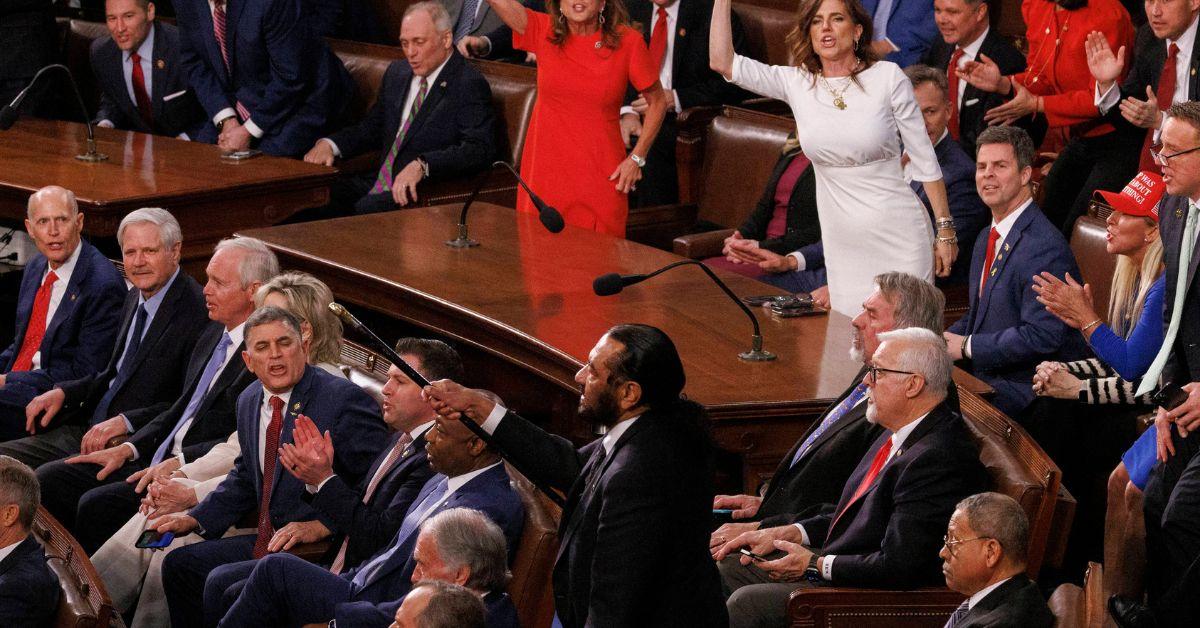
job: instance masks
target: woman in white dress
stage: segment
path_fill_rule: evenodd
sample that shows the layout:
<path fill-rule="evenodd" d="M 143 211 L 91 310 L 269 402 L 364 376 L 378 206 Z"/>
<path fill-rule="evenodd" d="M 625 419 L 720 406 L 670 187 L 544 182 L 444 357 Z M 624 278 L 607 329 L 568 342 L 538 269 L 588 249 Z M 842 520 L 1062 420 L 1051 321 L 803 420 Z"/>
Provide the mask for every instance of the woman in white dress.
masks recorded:
<path fill-rule="evenodd" d="M 946 276 L 957 253 L 956 239 L 940 169 L 909 82 L 898 65 L 877 59 L 871 48 L 871 19 L 857 0 L 803 0 L 798 9 L 796 26 L 787 39 L 797 66 L 771 66 L 734 54 L 730 26 L 730 0 L 715 0 L 710 35 L 710 63 L 713 69 L 738 85 L 762 95 L 786 101 L 792 109 L 801 146 L 814 165 L 819 213 L 832 309 L 854 317 L 873 288 L 873 277 L 886 271 L 902 271 L 932 281 L 933 275 Z M 922 184 L 934 210 L 938 229 L 936 241 L 924 207 L 904 178 L 901 153 L 907 153 L 909 173 Z"/>

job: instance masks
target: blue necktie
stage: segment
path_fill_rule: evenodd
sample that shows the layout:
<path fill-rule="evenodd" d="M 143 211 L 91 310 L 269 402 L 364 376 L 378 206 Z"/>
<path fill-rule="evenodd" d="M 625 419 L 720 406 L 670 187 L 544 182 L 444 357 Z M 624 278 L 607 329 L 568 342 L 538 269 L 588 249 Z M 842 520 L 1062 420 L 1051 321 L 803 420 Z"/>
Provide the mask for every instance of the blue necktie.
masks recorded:
<path fill-rule="evenodd" d="M 408 547 L 407 540 L 427 517 L 435 506 L 441 503 L 443 497 L 448 492 L 448 477 L 439 474 L 429 481 L 436 481 L 434 488 L 418 503 L 410 509 L 391 545 L 383 552 L 377 555 L 363 566 L 355 575 L 352 581 L 352 590 L 358 591 L 366 587 L 372 580 L 373 576 L 389 562 L 395 553 L 403 547 Z"/>
<path fill-rule="evenodd" d="M 158 464 L 165 459 L 178 432 L 186 422 L 192 419 L 216 376 L 220 367 L 224 363 L 228 350 L 233 342 L 227 331 L 222 336 L 215 348 L 187 405 L 177 424 L 156 451 L 150 465 Z"/>
<path fill-rule="evenodd" d="M 140 304 L 137 310 L 132 334 L 118 363 L 118 372 L 111 382 L 109 387 L 96 407 L 90 424 L 94 425 L 109 418 L 109 406 L 116 393 L 127 379 L 133 368 L 132 364 L 139 348 L 145 330 L 148 314 L 144 304 Z"/>
<path fill-rule="evenodd" d="M 865 383 L 860 383 L 839 405 L 829 412 L 818 426 L 805 440 L 798 449 L 789 466 L 794 466 L 813 444 L 830 426 L 836 422 L 862 399 L 866 391 Z"/>
<path fill-rule="evenodd" d="M 970 612 L 969 604 L 969 600 L 965 600 L 956 609 L 948 620 L 944 627 L 945 628 L 955 628 L 966 616 Z"/>
<path fill-rule="evenodd" d="M 453 36 L 453 41 L 457 43 L 460 39 L 468 34 L 474 21 L 479 4 L 479 0 L 466 0 L 463 5 Z"/>

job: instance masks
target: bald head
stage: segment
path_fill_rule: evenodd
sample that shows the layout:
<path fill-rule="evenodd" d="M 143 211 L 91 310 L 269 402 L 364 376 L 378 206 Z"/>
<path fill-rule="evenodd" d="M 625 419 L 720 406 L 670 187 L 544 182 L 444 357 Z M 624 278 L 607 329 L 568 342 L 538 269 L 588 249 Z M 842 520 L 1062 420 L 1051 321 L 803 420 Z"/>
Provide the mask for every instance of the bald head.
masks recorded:
<path fill-rule="evenodd" d="M 48 186 L 37 191 L 29 198 L 25 223 L 26 230 L 34 242 L 40 253 L 46 257 L 51 269 L 56 269 L 69 259 L 79 246 L 84 216 L 78 211 L 78 206 L 74 195 L 71 191 L 59 186 Z"/>
<path fill-rule="evenodd" d="M 76 197 L 72 191 L 57 185 L 51 185 L 40 189 L 30 196 L 27 205 L 27 219 L 32 220 L 35 209 L 40 208 L 62 208 L 67 210 L 72 217 L 79 212 Z"/>

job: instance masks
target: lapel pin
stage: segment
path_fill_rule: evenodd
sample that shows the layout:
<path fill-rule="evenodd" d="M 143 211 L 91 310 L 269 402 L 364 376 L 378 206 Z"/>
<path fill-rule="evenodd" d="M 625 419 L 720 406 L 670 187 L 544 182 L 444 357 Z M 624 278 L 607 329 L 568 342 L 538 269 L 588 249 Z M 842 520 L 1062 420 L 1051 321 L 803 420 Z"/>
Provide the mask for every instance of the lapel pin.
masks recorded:
<path fill-rule="evenodd" d="M 77 295 L 73 293 L 70 296 L 70 300 L 73 301 L 75 300 Z"/>
<path fill-rule="evenodd" d="M 1191 76 L 1196 76 L 1197 72 L 1196 68 L 1194 66 L 1190 71 Z"/>
<path fill-rule="evenodd" d="M 995 259 L 995 261 L 999 262 L 1002 259 L 1003 255 L 1004 254 L 998 254 Z"/>
<path fill-rule="evenodd" d="M 155 63 L 155 67 L 159 70 L 161 70 L 165 69 L 166 65 L 165 61 L 162 59 L 158 59 Z"/>
<path fill-rule="evenodd" d="M 439 83 L 442 88 L 446 88 L 447 87 L 447 83 L 446 81 L 443 81 Z"/>
<path fill-rule="evenodd" d="M 686 29 L 682 28 L 680 28 L 678 32 L 678 36 L 681 37 L 685 37 L 686 35 Z"/>
<path fill-rule="evenodd" d="M 301 404 L 297 402 L 293 406 L 293 411 L 299 411 L 300 407 L 301 409 Z"/>
<path fill-rule="evenodd" d="M 990 276 L 994 276 L 995 275 L 997 271 L 994 267 L 990 269 L 990 273 L 989 274 Z"/>

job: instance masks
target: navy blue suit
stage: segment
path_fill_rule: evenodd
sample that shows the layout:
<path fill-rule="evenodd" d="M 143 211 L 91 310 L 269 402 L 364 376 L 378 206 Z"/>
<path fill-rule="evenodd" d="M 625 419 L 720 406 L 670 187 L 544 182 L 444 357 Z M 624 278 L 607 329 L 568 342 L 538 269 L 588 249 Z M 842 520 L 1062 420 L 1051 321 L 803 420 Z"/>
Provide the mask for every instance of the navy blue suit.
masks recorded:
<path fill-rule="evenodd" d="M 174 25 L 161 22 L 154 22 L 153 57 L 151 64 L 151 75 L 146 78 L 151 95 L 152 125 L 147 125 L 129 95 L 124 76 L 124 52 L 119 49 L 110 36 L 98 39 L 92 43 L 90 57 L 92 69 L 101 90 L 101 98 L 95 121 L 108 120 L 117 128 L 174 137 L 185 132 L 191 140 L 211 143 L 216 141 L 216 129 L 208 120 L 188 82 L 188 75 L 179 59 L 179 33 Z"/>
<path fill-rule="evenodd" d="M 520 628 L 519 617 L 510 597 L 504 592 L 489 592 L 483 598 L 486 613 L 485 620 L 486 628 Z M 376 613 L 373 617 L 363 614 L 355 616 L 355 628 L 387 628 L 391 625 L 397 611 L 404 601 L 403 597 L 397 600 L 375 606 Z"/>
<path fill-rule="evenodd" d="M 28 627 L 33 628 L 53 625 L 61 594 L 57 577 L 47 567 L 45 554 L 41 545 L 30 535 L 20 542 L 8 556 L 0 562 L 0 625 Z"/>
<path fill-rule="evenodd" d="M 262 386 L 251 384 L 240 396 L 237 403 L 238 433 L 242 452 L 227 477 L 207 498 L 189 512 L 201 525 L 201 536 L 210 540 L 173 551 L 163 563 L 163 580 L 174 626 L 191 626 L 200 624 L 202 587 L 209 573 L 220 565 L 251 559 L 255 535 L 218 538 L 246 515 L 256 512 L 261 501 L 262 479 L 259 461 L 259 429 L 264 390 Z M 279 443 L 291 442 L 295 418 L 301 414 L 310 417 L 321 432 L 330 431 L 335 449 L 334 472 L 352 481 L 360 479 L 387 439 L 377 403 L 356 384 L 307 365 L 304 374 L 293 388 L 286 408 Z M 320 520 L 328 529 L 335 529 L 332 519 L 312 507 L 304 498 L 305 484 L 275 464 L 270 504 L 270 522 L 276 531 L 292 521 Z"/>
<path fill-rule="evenodd" d="M 1037 364 L 1044 360 L 1074 360 L 1086 354 L 1081 337 L 1039 303 L 1033 290 L 1033 276 L 1044 271 L 1061 278 L 1067 273 L 1080 278 L 1078 267 L 1066 240 L 1035 203 L 1031 203 L 1018 218 L 1004 241 L 998 244 L 995 260 L 981 297 L 979 288 L 990 229 L 982 229 L 975 243 L 970 272 L 970 308 L 968 314 L 954 323 L 947 331 L 971 337 L 971 358 L 967 369 L 995 389 L 994 405 L 1014 418 L 1033 401 L 1032 378 Z"/>
<path fill-rule="evenodd" d="M 207 0 L 178 0 L 175 5 L 181 38 L 180 58 L 189 75 L 189 80 L 211 123 L 218 113 L 240 103 L 250 112 L 250 120 L 264 132 L 263 138 L 252 143 L 264 153 L 283 156 L 300 156 L 310 149 L 315 141 L 339 122 L 354 90 L 350 76 L 337 58 L 302 19 L 303 0 L 229 0 L 226 9 L 226 39 L 230 68 L 227 72 L 213 29 L 213 19 Z"/>
<path fill-rule="evenodd" d="M 903 68 L 918 63 L 935 41 L 940 41 L 941 37 L 934 21 L 933 3 L 928 0 L 892 0 L 891 8 L 887 23 L 887 37 L 900 49 L 887 55 L 886 60 L 894 62 Z M 863 0 L 862 5 L 868 13 L 874 16 L 881 0 Z M 878 39 L 880 33 L 874 33 Z"/>
<path fill-rule="evenodd" d="M 402 539 L 398 533 L 380 554 L 394 547 L 399 548 L 361 588 L 353 583 L 357 570 L 346 571 L 339 576 L 289 554 L 271 554 L 259 561 L 236 602 L 221 621 L 224 627 L 263 626 L 266 618 L 274 621 L 271 625 L 287 626 L 328 621 L 333 617 L 340 626 L 359 626 L 380 616 L 377 605 L 397 600 L 409 592 L 415 564 L 411 553 L 419 532 L 415 530 Z M 501 463 L 468 481 L 426 517 L 451 508 L 471 508 L 483 512 L 503 530 L 511 552 L 519 541 L 524 521 L 524 507 Z M 445 477 L 439 474 L 432 477 L 414 503 L 414 507 Z"/>
<path fill-rule="evenodd" d="M 948 277 L 935 279 L 938 287 L 967 284 L 975 241 L 980 231 L 989 225 L 991 220 L 990 210 L 978 196 L 975 180 L 975 162 L 966 154 L 961 145 L 947 134 L 935 146 L 935 153 L 941 169 L 947 193 L 950 213 L 954 221 L 959 248 L 959 252 Z M 923 184 L 913 181 L 912 186 L 920 199 L 930 211 L 931 219 L 933 215 Z"/>
<path fill-rule="evenodd" d="M 116 339 L 125 289 L 123 279 L 112 264 L 96 248 L 81 240 L 79 256 L 63 297 L 47 327 L 40 348 L 40 368 L 32 371 L 10 372 L 25 337 L 36 294 L 47 266 L 47 259 L 39 253 L 24 268 L 17 304 L 14 342 L 0 353 L 0 373 L 7 373 L 5 385 L 0 388 L 0 437 L 12 437 L 23 432 L 25 421 L 25 406 L 36 396 L 50 389 L 55 382 L 77 379 L 101 370 L 112 351 Z"/>

